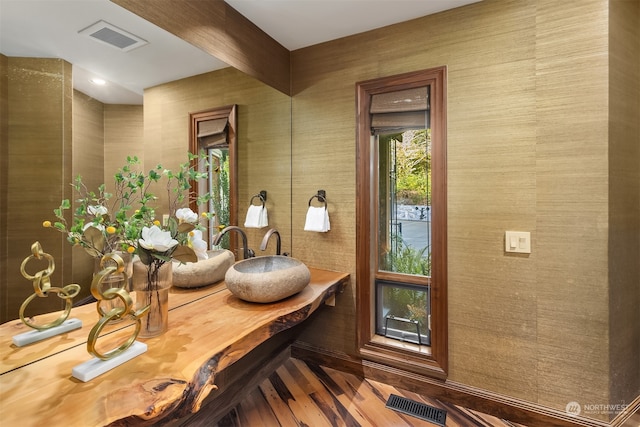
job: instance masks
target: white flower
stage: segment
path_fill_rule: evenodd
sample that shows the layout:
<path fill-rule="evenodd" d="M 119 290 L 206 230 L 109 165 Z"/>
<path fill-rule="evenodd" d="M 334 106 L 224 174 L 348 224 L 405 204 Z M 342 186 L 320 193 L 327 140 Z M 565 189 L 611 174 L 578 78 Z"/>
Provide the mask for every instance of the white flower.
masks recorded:
<path fill-rule="evenodd" d="M 193 223 L 197 221 L 198 219 L 198 214 L 194 212 L 189 208 L 181 208 L 176 211 L 176 217 L 179 221 L 180 223 L 184 222 Z"/>
<path fill-rule="evenodd" d="M 142 247 L 148 250 L 152 250 L 160 252 L 165 252 L 176 246 L 179 242 L 171 237 L 171 233 L 168 231 L 164 231 L 154 224 L 152 227 L 143 227 L 139 242 Z"/>
<path fill-rule="evenodd" d="M 102 224 L 94 224 L 93 222 L 89 222 L 83 226 L 83 231 L 86 231 L 89 227 L 93 227 L 101 231 L 104 231 L 105 229 L 104 225 Z"/>
<path fill-rule="evenodd" d="M 106 207 L 101 205 L 95 205 L 91 206 L 91 205 L 87 207 L 87 212 L 92 215 L 97 216 L 107 215 L 108 211 Z"/>
<path fill-rule="evenodd" d="M 207 242 L 202 239 L 202 230 L 194 230 L 189 233 L 188 241 L 188 245 L 196 254 L 199 260 L 203 260 L 208 259 L 207 246 Z"/>

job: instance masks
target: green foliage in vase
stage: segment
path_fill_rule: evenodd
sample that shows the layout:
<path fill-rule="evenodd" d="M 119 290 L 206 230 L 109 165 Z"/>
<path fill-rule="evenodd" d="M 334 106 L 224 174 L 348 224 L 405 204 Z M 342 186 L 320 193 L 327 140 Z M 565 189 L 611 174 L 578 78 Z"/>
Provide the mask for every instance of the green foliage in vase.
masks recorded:
<path fill-rule="evenodd" d="M 144 264 L 149 265 L 153 262 L 163 263 L 173 259 L 183 262 L 193 262 L 206 257 L 206 243 L 202 239 L 202 228 L 197 214 L 187 207 L 181 207 L 193 199 L 198 204 L 207 203 L 209 196 L 196 197 L 191 190 L 193 182 L 206 178 L 206 174 L 197 171 L 198 160 L 206 159 L 203 154 L 196 155 L 189 153 L 187 161 L 183 163 L 174 172 L 159 165 L 145 173 L 139 170 L 140 160 L 136 157 L 127 157 L 127 163 L 114 174 L 115 190 L 113 194 L 105 191 L 105 185 L 101 184 L 96 191 L 89 190 L 83 182 L 81 176 L 77 177 L 72 185 L 78 196 L 71 222 L 66 221 L 65 213 L 73 208 L 71 202 L 66 198 L 54 212 L 57 219 L 52 225 L 50 221 L 44 221 L 43 226 L 53 228 L 67 235 L 67 240 L 74 245 L 81 245 L 92 257 L 99 257 L 116 250 L 124 250 L 137 253 Z M 169 219 L 164 225 L 156 217 L 156 208 L 152 205 L 157 199 L 151 189 L 160 183 L 166 177 L 166 189 L 169 199 Z M 210 218 L 212 214 L 204 213 L 203 217 Z"/>

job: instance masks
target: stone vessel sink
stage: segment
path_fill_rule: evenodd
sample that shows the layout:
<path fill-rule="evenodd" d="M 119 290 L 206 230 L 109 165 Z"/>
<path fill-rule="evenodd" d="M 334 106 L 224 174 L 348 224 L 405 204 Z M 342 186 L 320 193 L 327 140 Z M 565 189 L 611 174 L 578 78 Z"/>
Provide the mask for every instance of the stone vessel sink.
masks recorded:
<path fill-rule="evenodd" d="M 201 260 L 195 263 L 174 263 L 173 268 L 173 285 L 182 288 L 195 288 L 209 285 L 224 279 L 226 271 L 235 263 L 235 257 L 231 251 L 224 249 L 206 251 L 210 257 L 205 260 Z"/>
<path fill-rule="evenodd" d="M 298 293 L 310 283 L 310 272 L 306 265 L 296 259 L 278 255 L 264 256 L 246 259 L 238 262 L 228 269 L 225 275 L 225 283 L 232 294 L 245 301 L 263 303 L 275 302 Z"/>

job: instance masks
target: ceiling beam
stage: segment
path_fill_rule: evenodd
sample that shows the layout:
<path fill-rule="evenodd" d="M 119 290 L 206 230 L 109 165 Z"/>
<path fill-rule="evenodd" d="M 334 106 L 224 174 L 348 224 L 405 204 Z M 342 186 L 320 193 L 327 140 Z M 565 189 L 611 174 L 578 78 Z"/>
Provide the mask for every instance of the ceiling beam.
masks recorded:
<path fill-rule="evenodd" d="M 210 54 L 231 66 L 286 94 L 291 96 L 290 73 L 290 52 L 249 20 L 222 0 L 110 0 L 118 5 Z"/>

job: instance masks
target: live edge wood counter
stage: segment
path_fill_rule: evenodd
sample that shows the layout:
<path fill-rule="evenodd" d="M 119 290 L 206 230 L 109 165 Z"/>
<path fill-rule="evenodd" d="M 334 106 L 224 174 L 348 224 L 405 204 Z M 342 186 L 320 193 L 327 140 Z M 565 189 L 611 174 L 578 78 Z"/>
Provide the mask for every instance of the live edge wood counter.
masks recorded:
<path fill-rule="evenodd" d="M 172 289 L 170 296 L 169 330 L 162 336 L 142 341 L 148 345 L 147 352 L 88 382 L 84 383 L 71 376 L 72 368 L 92 358 L 86 350 L 87 335 L 97 321 L 95 304 L 73 308 L 70 318 L 82 319 L 83 328 L 23 347 L 12 345 L 12 336 L 30 330 L 18 320 L 0 325 L 0 426 L 63 426 L 146 425 L 173 424 L 199 410 L 204 399 L 216 388 L 216 376 L 279 333 L 301 323 L 345 286 L 349 274 L 311 268 L 311 283 L 300 293 L 282 301 L 268 304 L 249 303 L 238 299 L 227 290 L 223 281 L 205 288 L 190 290 Z M 121 323 L 106 330 L 98 341 L 99 345 L 131 328 Z"/>

